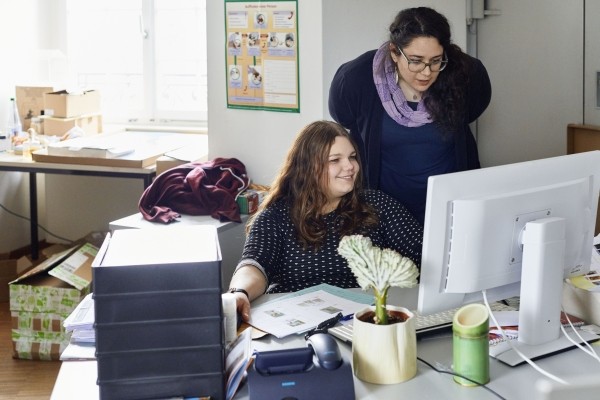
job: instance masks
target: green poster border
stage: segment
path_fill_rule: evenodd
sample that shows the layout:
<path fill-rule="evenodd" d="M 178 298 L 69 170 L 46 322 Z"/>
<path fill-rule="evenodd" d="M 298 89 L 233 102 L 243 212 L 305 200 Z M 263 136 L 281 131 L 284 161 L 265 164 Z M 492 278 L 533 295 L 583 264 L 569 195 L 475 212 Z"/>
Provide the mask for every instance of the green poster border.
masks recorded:
<path fill-rule="evenodd" d="M 227 109 L 238 109 L 264 111 L 269 111 L 291 113 L 300 113 L 300 102 L 301 98 L 300 91 L 300 33 L 298 10 L 298 0 L 270 0 L 266 1 L 260 0 L 224 0 L 224 16 L 225 38 L 225 68 L 226 72 L 225 77 L 226 95 Z M 230 104 L 229 99 L 229 89 L 227 68 L 228 64 L 227 43 L 228 32 L 227 19 L 227 3 L 264 3 L 291 2 L 295 3 L 296 33 L 296 64 L 297 98 L 298 104 L 297 108 L 265 106 Z"/>

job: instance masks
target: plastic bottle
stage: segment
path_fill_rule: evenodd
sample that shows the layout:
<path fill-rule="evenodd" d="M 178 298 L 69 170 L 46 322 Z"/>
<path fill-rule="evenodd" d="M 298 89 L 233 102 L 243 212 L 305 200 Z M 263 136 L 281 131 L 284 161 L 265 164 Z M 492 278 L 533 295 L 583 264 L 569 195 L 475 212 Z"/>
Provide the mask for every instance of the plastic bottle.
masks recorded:
<path fill-rule="evenodd" d="M 22 131 L 22 126 L 16 103 L 14 98 L 11 98 L 10 101 L 8 113 L 7 118 L 7 127 L 6 132 L 10 139 L 14 141 L 16 137 L 20 135 Z"/>

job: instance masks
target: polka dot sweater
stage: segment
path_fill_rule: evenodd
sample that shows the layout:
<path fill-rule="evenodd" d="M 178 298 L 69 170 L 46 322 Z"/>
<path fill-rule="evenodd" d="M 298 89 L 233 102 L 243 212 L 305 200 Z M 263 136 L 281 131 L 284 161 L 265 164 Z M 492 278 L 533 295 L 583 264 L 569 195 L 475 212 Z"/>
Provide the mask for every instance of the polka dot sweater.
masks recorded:
<path fill-rule="evenodd" d="M 241 260 L 237 268 L 250 264 L 261 270 L 268 280 L 269 293 L 292 292 L 323 283 L 345 288 L 358 287 L 356 280 L 348 266 L 346 260 L 336 252 L 341 237 L 338 231 L 339 224 L 335 211 L 323 216 L 328 232 L 324 243 L 316 253 L 313 249 L 304 250 L 296 239 L 288 208 L 283 202 L 277 202 L 257 216 L 247 237 Z M 364 199 L 376 209 L 379 219 L 379 225 L 363 234 L 370 237 L 374 245 L 383 248 L 391 248 L 410 258 L 418 265 L 420 264 L 423 232 L 422 227 L 401 203 L 380 191 L 366 190 Z"/>

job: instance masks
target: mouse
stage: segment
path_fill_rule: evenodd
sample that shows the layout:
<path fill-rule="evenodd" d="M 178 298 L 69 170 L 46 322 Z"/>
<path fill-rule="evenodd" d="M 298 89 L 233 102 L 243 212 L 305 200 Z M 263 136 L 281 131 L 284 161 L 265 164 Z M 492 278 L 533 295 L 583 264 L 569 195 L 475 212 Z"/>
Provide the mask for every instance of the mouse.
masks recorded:
<path fill-rule="evenodd" d="M 330 335 L 325 333 L 318 333 L 310 336 L 307 340 L 307 345 L 312 348 L 320 366 L 325 369 L 332 370 L 339 368 L 343 361 L 337 341 Z"/>

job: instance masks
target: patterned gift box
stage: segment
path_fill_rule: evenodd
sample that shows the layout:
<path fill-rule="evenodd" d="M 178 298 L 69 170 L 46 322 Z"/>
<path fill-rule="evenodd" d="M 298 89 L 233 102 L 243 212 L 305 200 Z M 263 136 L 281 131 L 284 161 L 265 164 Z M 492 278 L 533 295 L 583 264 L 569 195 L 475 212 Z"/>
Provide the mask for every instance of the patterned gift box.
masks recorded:
<path fill-rule="evenodd" d="M 69 343 L 71 333 L 59 332 L 42 332 L 18 330 L 12 329 L 13 354 L 13 358 L 33 360 L 59 360 L 60 355 Z"/>
<path fill-rule="evenodd" d="M 65 331 L 63 325 L 64 320 L 91 290 L 91 265 L 98 251 L 97 247 L 89 243 L 85 243 L 56 254 L 51 257 L 9 284 L 12 325 L 13 357 L 24 359 L 47 360 L 58 360 L 62 351 L 69 342 L 70 334 Z"/>
<path fill-rule="evenodd" d="M 40 313 L 21 311 L 11 311 L 12 330 L 36 331 L 49 332 L 64 332 L 63 324 L 68 314 Z"/>

